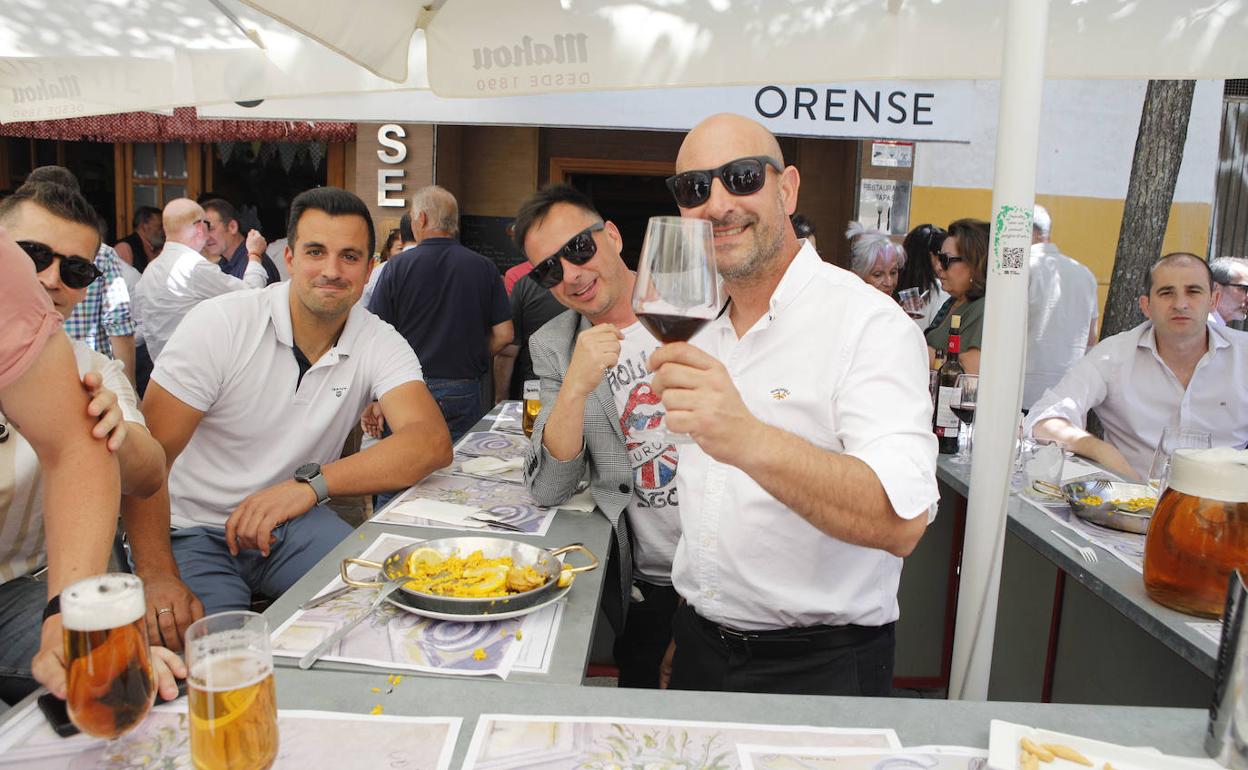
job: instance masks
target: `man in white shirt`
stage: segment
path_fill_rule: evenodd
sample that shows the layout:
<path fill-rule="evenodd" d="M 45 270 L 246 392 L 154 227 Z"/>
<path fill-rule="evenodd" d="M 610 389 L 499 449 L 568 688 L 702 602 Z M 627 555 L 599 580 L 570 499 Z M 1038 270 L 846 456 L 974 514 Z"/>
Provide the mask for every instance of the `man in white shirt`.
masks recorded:
<path fill-rule="evenodd" d="M 31 676 L 31 660 L 41 643 L 40 615 L 47 599 L 48 585 L 28 575 L 49 560 L 48 549 L 60 549 L 71 555 L 65 535 L 76 539 L 91 537 L 110 542 L 116 516 L 116 497 L 108 513 L 93 522 L 79 504 L 73 505 L 72 528 L 45 518 L 44 476 L 39 456 L 16 424 L 0 412 L 0 699 L 11 701 L 37 687 Z M 39 282 L 63 320 L 83 301 L 96 274 L 90 267 L 98 252 L 97 214 L 77 190 L 46 183 L 26 183 L 0 205 L 0 224 L 22 247 L 27 266 L 33 260 Z M 100 416 L 94 432 L 101 438 L 110 433 L 109 444 L 116 462 L 111 474 L 120 480 L 121 495 L 148 495 L 159 489 L 164 471 L 164 452 L 146 430 L 134 391 L 119 362 L 93 350 L 80 340 L 71 340 L 77 371 L 93 393 L 88 413 Z M 54 411 L 64 405 L 48 401 L 43 407 Z M 52 634 L 58 648 L 62 643 L 58 635 Z"/>
<path fill-rule="evenodd" d="M 1209 265 L 1215 284 L 1213 295 L 1213 308 L 1209 315 L 1210 323 L 1219 326 L 1226 326 L 1227 322 L 1243 321 L 1248 314 L 1248 259 L 1233 257 L 1221 257 L 1211 261 Z"/>
<path fill-rule="evenodd" d="M 821 261 L 811 245 L 798 242 L 788 217 L 798 205 L 798 169 L 784 164 L 776 139 L 759 123 L 734 115 L 716 115 L 700 123 L 684 138 L 669 185 L 682 215 L 711 221 L 718 268 L 729 300 L 724 312 L 688 343 L 665 344 L 650 360 L 671 430 L 689 433 L 696 443 L 682 446 L 677 480 L 681 493 L 681 539 L 674 559 L 673 583 L 686 604 L 676 613 L 670 687 L 685 689 L 886 696 L 891 690 L 897 595 L 902 562 L 920 539 L 937 505 L 936 440 L 932 433 L 925 343 L 919 330 L 892 299 L 861 282 L 854 274 Z"/>
<path fill-rule="evenodd" d="M 1159 258 L 1149 270 L 1139 306 L 1149 321 L 1101 341 L 1033 406 L 1024 428 L 1026 434 L 1059 440 L 1074 452 L 1091 459 L 1126 478 L 1144 479 L 1165 427 L 1210 433 L 1213 446 L 1243 446 L 1248 440 L 1248 400 L 1242 397 L 1242 383 L 1248 381 L 1248 335 L 1206 324 L 1212 301 L 1213 280 L 1205 260 L 1189 253 L 1172 253 Z M 1094 408 L 1104 428 L 1105 440 L 1098 439 L 1083 428 L 1087 410 Z"/>
<path fill-rule="evenodd" d="M 671 443 L 634 438 L 634 431 L 659 423 L 663 412 L 651 385 L 653 375 L 645 363 L 660 344 L 638 321 L 630 306 L 635 277 L 621 258 L 622 239 L 615 225 L 603 219 L 585 195 L 566 185 L 550 185 L 522 204 L 515 222 L 515 237 L 534 269 L 521 279 L 544 286 L 569 311 L 550 320 L 528 339 L 534 368 L 540 379 L 543 408 L 535 423 L 525 477 L 532 495 L 543 505 L 559 505 L 577 492 L 579 482 L 588 472 L 591 492 L 598 507 L 612 523 L 617 537 L 612 562 L 619 579 L 604 594 L 603 607 L 617 637 L 613 655 L 619 668 L 619 686 L 658 688 L 660 664 L 671 639 L 671 622 L 678 600 L 671 578 L 672 561 L 680 533 L 679 508 L 675 478 L 679 450 Z"/>
<path fill-rule="evenodd" d="M 203 300 L 248 288 L 264 288 L 267 283 L 267 274 L 261 263 L 263 245 L 249 251 L 249 262 L 242 280 L 222 272 L 215 259 L 201 255 L 207 241 L 207 222 L 203 208 L 190 199 L 180 198 L 169 202 L 163 212 L 163 224 L 166 235 L 166 242 L 159 256 L 149 264 L 138 284 L 132 301 L 148 353 L 153 361 L 157 361 L 163 349 L 185 315 Z"/>
<path fill-rule="evenodd" d="M 143 405 L 149 428 L 164 447 L 170 468 L 167 485 L 151 498 L 136 504 L 127 522 L 135 570 L 148 586 L 149 632 L 177 650 L 187 625 L 202 614 L 249 607 L 253 593 L 277 598 L 351 531 L 326 504 L 331 497 L 363 495 L 408 486 L 451 461 L 450 435 L 422 378 L 420 364 L 404 339 L 388 325 L 355 304 L 369 274 L 374 235 L 368 208 L 357 196 L 336 188 L 318 188 L 301 193 L 292 203 L 285 260 L 292 279 L 260 291 L 235 293 L 200 303 L 177 330 L 157 363 Z M 376 399 L 394 434 L 349 458 L 338 459 L 344 442 L 366 405 Z"/>
<path fill-rule="evenodd" d="M 1055 385 L 1070 368 L 1083 357 L 1089 347 L 1096 344 L 1098 306 L 1096 278 L 1088 268 L 1061 252 L 1050 240 L 1052 220 L 1044 206 L 1036 205 L 1034 210 L 1030 268 L 1028 336 L 1022 406 L 1028 410 L 1045 390 Z"/>

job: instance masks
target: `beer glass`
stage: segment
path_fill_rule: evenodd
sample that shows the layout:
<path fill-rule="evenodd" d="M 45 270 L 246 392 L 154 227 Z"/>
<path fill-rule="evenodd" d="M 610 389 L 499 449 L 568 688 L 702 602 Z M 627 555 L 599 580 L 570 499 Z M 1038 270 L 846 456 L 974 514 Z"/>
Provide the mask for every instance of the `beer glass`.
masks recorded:
<path fill-rule="evenodd" d="M 153 705 L 156 689 L 146 625 L 146 604 L 141 580 L 134 575 L 111 573 L 91 577 L 72 584 L 61 593 L 61 609 L 67 672 L 67 710 L 71 720 L 84 733 L 109 740 L 116 739 L 139 724 Z"/>
<path fill-rule="evenodd" d="M 719 287 L 711 223 L 706 220 L 668 216 L 650 218 L 642 246 L 632 300 L 632 308 L 639 321 L 662 344 L 688 340 L 720 313 Z M 667 443 L 687 443 L 693 441 L 689 436 L 670 432 L 666 429 L 665 413 L 657 396 L 647 388 L 645 392 L 634 391 L 628 400 L 634 405 L 621 420 L 626 440 L 657 441 Z"/>
<path fill-rule="evenodd" d="M 526 437 L 531 437 L 537 417 L 541 410 L 540 391 L 540 380 L 526 380 L 523 384 L 523 400 L 522 429 Z"/>
<path fill-rule="evenodd" d="M 1176 449 L 1211 449 L 1211 435 L 1205 432 L 1173 429 L 1167 425 L 1163 430 L 1160 442 L 1155 450 L 1150 466 L 1147 483 L 1160 496 L 1168 482 L 1171 458 Z"/>
<path fill-rule="evenodd" d="M 186 639 L 191 755 L 196 770 L 264 770 L 272 765 L 277 755 L 279 737 L 269 629 L 262 615 L 247 611 L 235 611 L 206 616 L 189 626 Z"/>

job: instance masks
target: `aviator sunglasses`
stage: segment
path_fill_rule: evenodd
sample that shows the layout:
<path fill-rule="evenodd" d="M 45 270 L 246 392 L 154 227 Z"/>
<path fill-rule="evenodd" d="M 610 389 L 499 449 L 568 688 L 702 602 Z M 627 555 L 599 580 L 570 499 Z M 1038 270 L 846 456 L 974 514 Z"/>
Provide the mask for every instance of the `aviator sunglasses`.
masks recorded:
<path fill-rule="evenodd" d="M 766 166 L 770 165 L 780 174 L 783 170 L 779 161 L 769 156 L 752 156 L 732 160 L 714 169 L 686 171 L 667 178 L 666 184 L 680 208 L 693 208 L 701 205 L 709 199 L 713 180 L 718 177 L 729 193 L 738 196 L 750 195 L 759 191 L 764 186 Z"/>
<path fill-rule="evenodd" d="M 528 275 L 543 288 L 549 289 L 559 284 L 563 279 L 562 258 L 575 265 L 582 265 L 589 261 L 596 253 L 597 246 L 592 234 L 604 229 L 604 223 L 598 222 L 573 235 L 557 252 L 535 265 Z"/>
<path fill-rule="evenodd" d="M 67 287 L 73 289 L 84 289 L 102 275 L 102 271 L 93 263 L 81 257 L 63 255 L 56 252 L 46 245 L 38 242 L 28 241 L 17 241 L 18 245 L 28 254 L 34 263 L 37 272 L 42 272 L 48 268 L 56 257 L 60 259 L 59 269 L 61 282 Z"/>

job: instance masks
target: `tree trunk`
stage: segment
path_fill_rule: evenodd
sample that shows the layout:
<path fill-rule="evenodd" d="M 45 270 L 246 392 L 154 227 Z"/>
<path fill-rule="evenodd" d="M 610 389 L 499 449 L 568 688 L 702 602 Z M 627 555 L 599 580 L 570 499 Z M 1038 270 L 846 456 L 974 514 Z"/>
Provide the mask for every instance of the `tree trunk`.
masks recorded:
<path fill-rule="evenodd" d="M 1137 306 L 1145 275 L 1152 263 L 1160 256 L 1187 133 L 1195 82 L 1190 80 L 1182 81 L 1152 80 L 1148 84 L 1139 127 L 1122 223 L 1101 330 L 1101 339 L 1134 327 L 1145 319 Z"/>

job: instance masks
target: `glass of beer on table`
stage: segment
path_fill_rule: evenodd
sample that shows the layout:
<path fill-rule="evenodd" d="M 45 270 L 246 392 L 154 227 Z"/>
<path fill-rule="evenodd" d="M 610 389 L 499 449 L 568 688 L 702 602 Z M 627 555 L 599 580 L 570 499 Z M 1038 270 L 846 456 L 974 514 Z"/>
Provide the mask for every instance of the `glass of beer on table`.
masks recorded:
<path fill-rule="evenodd" d="M 126 574 L 102 574 L 79 581 L 62 590 L 60 599 L 67 671 L 67 711 L 73 723 L 84 733 L 109 740 L 116 739 L 139 724 L 153 705 L 156 689 L 146 625 L 146 605 L 142 582 L 137 576 Z"/>
<path fill-rule="evenodd" d="M 268 625 L 261 615 L 246 610 L 205 616 L 188 627 L 186 642 L 191 750 L 194 767 L 198 770 L 264 770 L 273 764 L 278 750 L 277 712 Z"/>
<path fill-rule="evenodd" d="M 540 380 L 526 380 L 523 384 L 523 404 L 522 427 L 525 437 L 531 437 L 535 422 L 541 408 L 540 393 Z"/>

